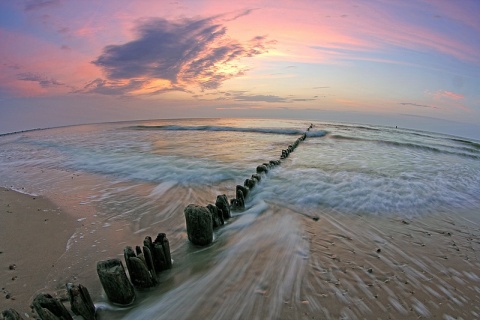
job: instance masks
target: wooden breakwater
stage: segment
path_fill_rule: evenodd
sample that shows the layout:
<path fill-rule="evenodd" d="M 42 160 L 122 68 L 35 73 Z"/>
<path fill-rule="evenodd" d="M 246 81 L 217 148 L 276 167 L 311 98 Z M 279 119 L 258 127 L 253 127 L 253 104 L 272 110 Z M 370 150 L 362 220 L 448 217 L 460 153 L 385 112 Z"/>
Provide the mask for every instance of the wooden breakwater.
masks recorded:
<path fill-rule="evenodd" d="M 97 274 L 107 297 L 110 302 L 119 306 L 127 306 L 133 304 L 136 298 L 135 288 L 141 290 L 159 285 L 159 273 L 172 268 L 172 261 L 169 242 L 165 233 L 159 233 L 154 241 L 148 235 L 143 242 L 143 246 L 136 246 L 135 250 L 128 245 L 124 250 L 124 257 L 126 269 L 120 259 L 108 259 L 97 262 Z M 224 225 L 225 221 L 233 217 L 231 211 L 241 211 L 245 209 L 245 204 L 252 190 L 257 187 L 261 180 L 269 171 L 282 163 L 306 138 L 308 134 L 304 133 L 285 149 L 281 153 L 279 159 L 271 160 L 256 167 L 256 172 L 244 181 L 244 185 L 237 185 L 235 189 L 235 197 L 228 201 L 226 194 L 218 195 L 214 203 L 203 206 L 191 204 L 184 209 L 188 239 L 193 245 L 204 246 L 212 244 L 214 230 Z M 96 320 L 96 310 L 87 288 L 80 284 L 67 283 L 66 287 L 71 313 L 60 300 L 47 293 L 41 293 L 35 296 L 32 303 L 32 311 L 39 320 L 73 320 L 72 314 L 82 317 L 86 320 Z M 2 311 L 0 320 L 19 320 L 24 319 L 14 308 Z M 310 130 L 314 125 L 310 125 L 306 131 Z"/>
<path fill-rule="evenodd" d="M 248 198 L 250 193 L 267 173 L 272 169 L 281 164 L 306 138 L 308 134 L 304 133 L 285 149 L 283 149 L 279 158 L 257 166 L 255 174 L 245 180 L 243 185 L 237 185 L 235 191 L 235 198 L 232 198 L 229 203 L 225 194 L 217 196 L 215 203 L 204 206 L 193 204 L 188 205 L 184 210 L 184 214 L 186 222 L 187 232 L 189 241 L 196 245 L 202 246 L 209 245 L 213 240 L 213 233 L 215 229 L 223 225 L 225 221 L 231 217 L 231 211 L 241 211 L 245 209 L 245 202 Z M 310 131 L 313 125 L 310 125 L 306 131 Z"/>

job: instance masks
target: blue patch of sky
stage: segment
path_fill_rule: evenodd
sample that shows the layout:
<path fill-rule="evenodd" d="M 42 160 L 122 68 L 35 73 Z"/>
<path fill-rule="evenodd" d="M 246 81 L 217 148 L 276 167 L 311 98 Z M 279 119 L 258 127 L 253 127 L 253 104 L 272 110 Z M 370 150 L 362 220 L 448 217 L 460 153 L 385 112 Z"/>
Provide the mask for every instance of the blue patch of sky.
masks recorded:
<path fill-rule="evenodd" d="M 7 3 L 2 3 L 0 6 L 0 27 L 10 30 L 22 30 L 25 24 L 25 17 L 22 12 L 17 9 L 18 8 L 13 7 Z"/>

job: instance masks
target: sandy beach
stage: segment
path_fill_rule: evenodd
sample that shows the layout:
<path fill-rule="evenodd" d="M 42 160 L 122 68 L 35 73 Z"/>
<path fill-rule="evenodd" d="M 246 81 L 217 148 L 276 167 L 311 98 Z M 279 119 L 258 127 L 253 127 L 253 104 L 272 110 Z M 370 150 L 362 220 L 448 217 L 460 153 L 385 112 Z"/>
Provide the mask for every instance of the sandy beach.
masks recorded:
<path fill-rule="evenodd" d="M 318 212 L 309 217 L 285 208 L 272 208 L 272 215 L 289 215 L 304 222 L 303 240 L 308 242 L 309 253 L 304 256 L 306 263 L 300 267 L 303 277 L 295 282 L 301 285 L 294 288 L 291 299 L 284 299 L 280 319 L 415 319 L 420 318 L 443 319 L 474 319 L 480 317 L 480 240 L 480 228 L 477 217 L 472 213 L 455 214 L 451 212 L 433 214 L 423 218 L 417 217 L 410 218 L 346 215 L 333 211 Z M 29 305 L 37 292 L 48 292 L 64 299 L 63 284 L 49 282 L 49 274 L 56 273 L 56 261 L 65 253 L 67 241 L 75 230 L 75 219 L 47 199 L 20 193 L 9 189 L 0 189 L 0 263 L 1 267 L 0 276 L 1 286 L 0 309 L 14 308 L 23 315 L 33 317 Z M 260 289 L 252 289 L 256 299 L 266 306 L 277 296 L 274 288 L 267 285 Z M 94 301 L 103 300 L 96 284 L 91 293 Z M 112 319 L 111 314 L 100 314 L 100 319 Z M 88 279 L 86 285 L 98 282 L 98 279 Z M 180 260 L 178 265 L 173 267 L 182 268 Z"/>
<path fill-rule="evenodd" d="M 311 248 L 304 301 L 308 306 L 303 313 L 314 319 L 330 318 L 335 319 L 408 319 L 428 318 L 437 319 L 476 319 L 480 317 L 480 249 L 478 216 L 466 214 L 455 217 L 454 213 L 438 213 L 425 218 L 404 219 L 396 217 L 357 216 L 351 217 L 341 216 L 337 211 L 320 215 L 320 220 L 315 223 L 305 220 L 307 235 Z"/>
<path fill-rule="evenodd" d="M 23 317 L 27 313 L 31 315 L 30 305 L 35 295 L 40 292 L 49 292 L 53 294 L 61 294 L 61 291 L 51 291 L 57 284 L 46 281 L 48 275 L 59 271 L 55 263 L 65 252 L 67 242 L 74 231 L 75 225 L 73 218 L 61 210 L 53 203 L 44 197 L 25 194 L 0 187 L 0 310 L 15 308 Z"/>

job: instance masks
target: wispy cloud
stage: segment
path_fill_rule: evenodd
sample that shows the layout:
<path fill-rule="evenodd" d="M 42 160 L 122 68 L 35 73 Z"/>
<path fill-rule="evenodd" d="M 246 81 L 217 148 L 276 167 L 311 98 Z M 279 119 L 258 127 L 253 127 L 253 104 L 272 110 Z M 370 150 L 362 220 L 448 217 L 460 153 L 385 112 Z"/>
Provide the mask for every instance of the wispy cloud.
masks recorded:
<path fill-rule="evenodd" d="M 257 36 L 245 42 L 238 41 L 227 36 L 227 28 L 221 23 L 225 16 L 217 16 L 203 19 L 190 19 L 168 20 L 161 18 L 153 18 L 140 21 L 136 27 L 136 38 L 124 44 L 106 46 L 100 56 L 91 62 L 103 70 L 107 79 L 88 84 L 84 91 L 111 94 L 131 94 L 133 89 L 137 90 L 147 86 L 151 89 L 145 93 L 161 92 L 166 89 L 196 86 L 203 90 L 216 89 L 226 80 L 242 75 L 248 70 L 239 63 L 242 58 L 252 57 L 266 52 L 273 43 L 264 36 Z M 229 19 L 235 19 L 249 12 L 244 12 Z M 112 86 L 115 90 L 104 90 Z M 138 84 L 132 88 L 132 81 Z M 99 91 L 96 85 L 101 86 Z"/>
<path fill-rule="evenodd" d="M 438 109 L 438 107 L 434 106 L 425 105 L 421 104 L 405 102 L 400 103 L 401 105 L 408 106 L 409 106 L 425 108 L 431 108 Z"/>
<path fill-rule="evenodd" d="M 43 88 L 55 87 L 60 86 L 64 86 L 65 84 L 58 81 L 52 78 L 48 78 L 47 76 L 37 73 L 27 72 L 23 73 L 21 73 L 17 74 L 17 80 L 36 82 Z"/>
<path fill-rule="evenodd" d="M 223 91 L 210 94 L 206 94 L 203 96 L 212 95 L 218 96 L 214 100 L 226 101 L 247 102 L 255 102 L 278 103 L 283 103 L 304 102 L 315 101 L 319 97 L 307 98 L 298 98 L 292 95 L 288 96 L 282 96 L 270 94 L 253 94 L 248 91 Z M 201 99 L 204 97 L 200 95 L 195 95 L 195 98 L 202 100 L 209 100 L 207 99 Z"/>
<path fill-rule="evenodd" d="M 462 94 L 446 90 L 438 90 L 433 92 L 429 91 L 424 92 L 426 95 L 431 97 L 439 104 L 443 107 L 448 108 L 454 107 L 460 109 L 471 112 L 471 110 L 464 104 L 465 96 Z"/>
<path fill-rule="evenodd" d="M 464 99 L 464 95 L 457 93 L 452 92 L 450 91 L 442 90 L 438 90 L 432 94 L 434 98 L 439 99 L 440 99 L 444 98 L 452 100 L 460 100 Z"/>
<path fill-rule="evenodd" d="M 62 0 L 27 0 L 25 4 L 25 8 L 24 6 L 25 11 L 32 11 L 42 9 L 48 7 L 56 6 L 60 4 Z"/>
<path fill-rule="evenodd" d="M 235 95 L 233 96 L 233 100 L 238 101 L 259 102 L 279 103 L 280 102 L 288 102 L 288 99 L 286 98 L 275 95 L 254 95 L 238 94 L 240 95 Z"/>

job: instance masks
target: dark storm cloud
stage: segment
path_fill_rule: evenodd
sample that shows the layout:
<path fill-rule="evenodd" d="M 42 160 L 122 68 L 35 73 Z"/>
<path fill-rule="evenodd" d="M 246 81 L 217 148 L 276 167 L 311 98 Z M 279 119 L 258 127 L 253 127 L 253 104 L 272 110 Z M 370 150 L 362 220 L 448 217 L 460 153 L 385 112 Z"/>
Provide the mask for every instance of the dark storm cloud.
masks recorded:
<path fill-rule="evenodd" d="M 183 19 L 171 21 L 161 18 L 142 20 L 136 27 L 136 38 L 124 44 L 106 46 L 100 56 L 91 62 L 103 69 L 109 81 L 113 81 L 133 79 L 159 79 L 168 80 L 173 87 L 199 86 L 202 90 L 218 88 L 224 81 L 243 74 L 246 70 L 237 65 L 241 58 L 250 57 L 266 52 L 269 46 L 274 43 L 262 36 L 258 36 L 246 42 L 242 43 L 226 36 L 227 28 L 221 24 L 221 20 L 218 16 L 204 19 Z M 250 12 L 245 11 L 229 20 L 235 19 Z M 103 86 L 109 85 L 107 81 Z"/>
<path fill-rule="evenodd" d="M 52 78 L 49 78 L 43 75 L 38 73 L 27 72 L 25 73 L 21 73 L 17 74 L 17 78 L 18 80 L 27 81 L 37 82 L 42 88 L 45 88 L 59 86 L 64 86 L 65 84 L 58 81 Z"/>

